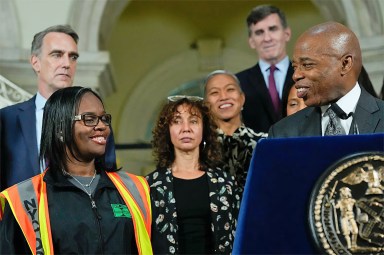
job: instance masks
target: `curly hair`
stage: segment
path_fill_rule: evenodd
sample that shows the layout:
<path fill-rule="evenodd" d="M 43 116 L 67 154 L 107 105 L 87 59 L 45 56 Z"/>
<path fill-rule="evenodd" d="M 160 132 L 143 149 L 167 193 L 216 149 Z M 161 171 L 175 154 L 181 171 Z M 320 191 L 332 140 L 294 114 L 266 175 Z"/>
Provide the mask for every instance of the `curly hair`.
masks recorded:
<path fill-rule="evenodd" d="M 183 98 L 175 102 L 169 102 L 164 105 L 159 115 L 158 119 L 152 132 L 153 136 L 152 144 L 153 148 L 153 155 L 157 164 L 157 167 L 162 168 L 166 168 L 171 166 L 175 159 L 174 145 L 172 144 L 170 134 L 170 126 L 179 106 L 181 105 L 185 105 L 189 107 L 189 112 L 196 114 L 196 112 L 201 113 L 203 124 L 203 138 L 199 148 L 199 159 L 200 169 L 206 172 L 208 168 L 214 168 L 220 165 L 222 157 L 221 150 L 221 145 L 217 139 L 217 135 L 216 131 L 217 127 L 207 105 L 204 104 L 203 101 L 193 101 L 187 98 Z"/>

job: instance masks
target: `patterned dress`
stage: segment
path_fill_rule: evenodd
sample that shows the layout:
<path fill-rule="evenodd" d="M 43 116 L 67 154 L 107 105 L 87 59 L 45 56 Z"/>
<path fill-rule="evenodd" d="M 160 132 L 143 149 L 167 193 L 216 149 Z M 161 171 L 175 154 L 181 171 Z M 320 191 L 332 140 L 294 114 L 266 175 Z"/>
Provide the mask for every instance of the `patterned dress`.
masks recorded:
<path fill-rule="evenodd" d="M 258 141 L 263 138 L 266 138 L 268 134 L 260 132 L 261 133 L 255 133 L 253 130 L 243 125 L 236 129 L 232 136 L 228 136 L 220 129 L 217 130 L 218 135 L 218 139 L 223 145 L 223 164 L 222 169 L 228 173 L 230 173 L 235 176 L 240 188 L 243 190 L 244 188 L 247 176 L 248 170 L 252 156 L 253 151 Z"/>
<path fill-rule="evenodd" d="M 211 228 L 213 236 L 215 254 L 230 254 L 232 250 L 240 205 L 240 196 L 238 187 L 234 177 L 218 168 L 207 170 L 211 216 Z M 176 202 L 173 191 L 173 176 L 170 168 L 165 169 L 157 169 L 146 177 L 150 187 L 152 207 L 152 240 L 153 250 L 155 254 L 179 254 L 178 245 L 178 231 Z"/>

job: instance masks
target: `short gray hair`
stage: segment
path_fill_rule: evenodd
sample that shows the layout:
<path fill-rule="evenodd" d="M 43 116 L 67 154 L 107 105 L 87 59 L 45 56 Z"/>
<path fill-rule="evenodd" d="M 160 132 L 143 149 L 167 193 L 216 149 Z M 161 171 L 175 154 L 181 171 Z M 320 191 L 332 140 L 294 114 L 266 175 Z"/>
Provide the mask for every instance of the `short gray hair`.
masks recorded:
<path fill-rule="evenodd" d="M 68 35 L 72 37 L 76 44 L 78 43 L 79 37 L 77 33 L 68 25 L 57 25 L 46 28 L 45 30 L 44 30 L 34 35 L 31 48 L 31 55 L 33 55 L 37 56 L 41 53 L 41 49 L 44 37 L 49 33 L 54 32 L 63 33 Z"/>

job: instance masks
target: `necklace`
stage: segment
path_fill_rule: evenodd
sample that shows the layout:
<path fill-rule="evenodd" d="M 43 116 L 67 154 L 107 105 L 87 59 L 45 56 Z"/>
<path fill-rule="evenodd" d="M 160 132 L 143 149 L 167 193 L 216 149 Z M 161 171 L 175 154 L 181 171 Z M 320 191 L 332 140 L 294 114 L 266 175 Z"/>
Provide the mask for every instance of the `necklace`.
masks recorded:
<path fill-rule="evenodd" d="M 91 185 L 94 180 L 96 176 L 96 171 L 95 169 L 94 174 L 91 180 L 88 184 L 84 184 L 78 180 L 78 179 L 68 172 L 67 172 L 76 182 L 80 184 L 83 189 L 88 195 L 91 199 L 92 192 L 92 188 Z M 89 186 L 89 190 L 87 189 Z"/>

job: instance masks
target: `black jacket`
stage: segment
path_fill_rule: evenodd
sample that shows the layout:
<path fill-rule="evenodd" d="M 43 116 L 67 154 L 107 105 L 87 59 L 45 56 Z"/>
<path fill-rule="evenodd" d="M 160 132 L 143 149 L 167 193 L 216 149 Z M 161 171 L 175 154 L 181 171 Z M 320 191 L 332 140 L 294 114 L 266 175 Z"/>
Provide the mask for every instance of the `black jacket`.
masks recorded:
<path fill-rule="evenodd" d="M 285 118 L 272 126 L 269 132 L 268 138 L 284 138 L 293 137 L 316 136 L 322 136 L 321 121 L 321 111 L 320 107 L 307 107 Z M 357 125 L 359 134 L 384 133 L 384 101 L 374 97 L 367 92 L 364 88 L 361 88 L 361 94 L 359 99 L 353 116 L 354 120 Z"/>
<path fill-rule="evenodd" d="M 86 193 L 72 184 L 63 174 L 48 170 L 43 180 L 47 183 L 47 193 L 53 244 L 54 250 L 56 254 L 136 254 L 137 252 L 132 218 L 126 217 L 114 213 L 113 205 L 125 205 L 124 201 L 110 179 L 106 175 L 104 171 L 99 171 L 100 179 L 93 197 L 98 209 L 93 209 L 91 205 L 90 199 Z M 3 219 L 0 223 L 0 254 L 13 254 L 17 253 L 28 254 L 32 254 L 28 246 L 19 226 L 16 221 L 7 204 Z"/>

